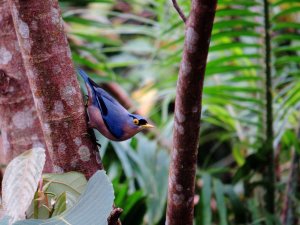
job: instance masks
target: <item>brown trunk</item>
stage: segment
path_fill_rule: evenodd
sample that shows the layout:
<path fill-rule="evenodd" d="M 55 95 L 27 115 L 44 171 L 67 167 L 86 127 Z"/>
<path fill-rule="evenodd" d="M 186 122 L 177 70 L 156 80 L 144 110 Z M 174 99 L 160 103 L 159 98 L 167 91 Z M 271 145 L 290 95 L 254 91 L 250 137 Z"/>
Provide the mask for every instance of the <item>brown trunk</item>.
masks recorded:
<path fill-rule="evenodd" d="M 50 1 L 32 0 L 21 1 L 19 0 L 9 0 L 10 7 L 26 71 L 37 110 L 39 118 L 41 122 L 46 144 L 53 162 L 55 172 L 77 171 L 82 172 L 89 178 L 96 170 L 102 169 L 101 161 L 96 146 L 87 134 L 87 129 L 86 116 L 81 93 L 72 61 L 70 49 L 64 32 L 60 9 L 57 0 Z"/>
<path fill-rule="evenodd" d="M 23 62 L 11 15 L 8 6 L 8 2 L 5 0 L 0 2 L 0 56 L 0 125 L 3 142 L 0 155 L 1 159 L 0 164 L 6 164 L 22 152 L 33 147 L 41 147 L 46 148 L 40 123 L 36 111 L 28 81 L 23 64 Z M 52 163 L 48 155 L 44 171 L 47 172 L 52 172 Z"/>
<path fill-rule="evenodd" d="M 201 107 L 202 91 L 208 51 L 215 12 L 216 8 L 217 0 L 192 0 L 192 8 L 186 24 L 186 30 L 183 57 L 180 68 L 175 106 L 175 115 L 173 141 L 174 145 L 172 153 L 169 176 L 167 218 L 166 224 L 171 225 L 192 225 L 193 223 L 195 174 L 196 170 L 197 154 L 200 125 Z"/>

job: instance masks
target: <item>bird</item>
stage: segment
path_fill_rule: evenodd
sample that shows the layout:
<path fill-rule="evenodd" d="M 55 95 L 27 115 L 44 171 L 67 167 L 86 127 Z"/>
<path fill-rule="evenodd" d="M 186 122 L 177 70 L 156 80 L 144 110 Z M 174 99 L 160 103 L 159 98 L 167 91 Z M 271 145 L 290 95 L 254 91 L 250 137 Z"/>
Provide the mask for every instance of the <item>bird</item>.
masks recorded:
<path fill-rule="evenodd" d="M 78 73 L 84 80 L 88 95 L 87 96 L 88 98 L 86 104 L 87 111 L 89 122 L 89 127 L 97 130 L 104 136 L 109 139 L 113 141 L 124 141 L 131 138 L 136 134 L 141 131 L 147 128 L 153 128 L 154 126 L 148 123 L 146 119 L 143 116 L 129 113 L 119 102 L 104 90 L 97 85 L 81 68 L 77 68 Z"/>

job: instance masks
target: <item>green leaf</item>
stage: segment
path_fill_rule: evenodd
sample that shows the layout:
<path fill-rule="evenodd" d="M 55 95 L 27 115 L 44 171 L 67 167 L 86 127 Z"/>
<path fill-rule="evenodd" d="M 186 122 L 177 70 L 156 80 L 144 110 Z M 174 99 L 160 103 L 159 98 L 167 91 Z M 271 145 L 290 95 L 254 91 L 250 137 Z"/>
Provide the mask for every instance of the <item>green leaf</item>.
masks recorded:
<path fill-rule="evenodd" d="M 221 9 L 216 12 L 216 16 L 217 18 L 222 17 L 228 16 L 231 17 L 235 16 L 239 16 L 248 17 L 246 16 L 252 17 L 257 16 L 261 16 L 261 14 L 256 12 L 253 12 L 249 10 L 245 9 Z"/>
<path fill-rule="evenodd" d="M 225 38 L 223 37 L 230 38 L 228 37 L 233 38 L 248 37 L 257 38 L 261 37 L 261 34 L 257 33 L 256 31 L 248 30 L 243 30 L 239 31 L 235 30 L 231 30 L 229 31 L 225 31 L 217 32 L 212 35 L 212 41 L 216 41 Z"/>
<path fill-rule="evenodd" d="M 52 216 L 56 216 L 62 214 L 67 208 L 67 199 L 66 192 L 65 192 L 61 194 L 57 199 L 55 203 L 54 210 Z"/>
<path fill-rule="evenodd" d="M 142 188 L 144 192 L 144 194 L 151 197 L 147 198 L 147 206 L 148 208 L 146 218 L 149 224 L 156 224 L 161 218 L 164 213 L 165 204 L 167 195 L 167 189 L 168 181 L 167 183 L 169 162 L 168 154 L 163 150 L 158 148 L 156 142 L 148 140 L 148 139 L 141 135 L 137 135 L 138 139 L 137 152 L 133 151 L 127 152 L 132 161 L 137 165 L 136 173 L 138 182 Z"/>
<path fill-rule="evenodd" d="M 251 48 L 261 48 L 261 46 L 260 44 L 246 43 L 234 42 L 230 42 L 232 43 L 225 43 L 213 45 L 209 49 L 211 53 L 212 52 L 224 50 L 242 49 Z"/>
<path fill-rule="evenodd" d="M 223 185 L 220 180 L 216 179 L 213 180 L 214 192 L 216 197 L 217 205 L 219 216 L 219 224 L 222 225 L 228 225 L 227 220 L 227 212 L 224 195 Z"/>
<path fill-rule="evenodd" d="M 83 18 L 79 17 L 71 16 L 65 16 L 64 19 L 64 21 L 71 23 L 76 23 L 82 25 L 88 26 L 101 27 L 107 27 L 108 25 L 101 23 L 99 21 L 88 19 Z"/>
<path fill-rule="evenodd" d="M 137 191 L 127 197 L 126 201 L 123 204 L 125 203 L 124 210 L 121 216 L 121 220 L 123 224 L 140 224 L 144 223 L 142 221 L 144 216 L 146 212 L 146 196 L 141 192 L 143 191 Z"/>
<path fill-rule="evenodd" d="M 164 213 L 164 211 L 167 193 L 167 189 L 168 165 L 169 162 L 167 153 L 162 150 L 157 148 L 156 142 L 150 140 L 139 134 L 134 137 L 137 138 L 137 151 L 133 150 L 131 146 L 130 147 L 130 142 L 112 143 L 114 146 L 117 154 L 121 160 L 121 162 L 124 167 L 124 171 L 126 175 L 129 171 L 129 174 L 134 173 L 134 174 L 139 185 L 142 189 L 144 194 L 147 196 L 151 196 L 146 199 L 147 207 L 147 213 L 144 218 L 151 224 L 156 224 L 161 218 Z M 133 174 L 129 178 L 129 184 L 132 182 L 134 186 Z"/>
<path fill-rule="evenodd" d="M 207 94 L 213 94 L 226 92 L 235 93 L 233 92 L 250 93 L 259 93 L 263 91 L 259 88 L 255 87 L 246 87 L 238 86 L 240 87 L 235 86 L 223 85 L 215 85 L 213 86 L 208 86 L 204 87 L 204 93 Z"/>
<path fill-rule="evenodd" d="M 223 74 L 227 73 L 229 74 L 233 72 L 236 72 L 254 69 L 254 70 L 261 69 L 261 66 L 257 65 L 245 66 L 232 66 L 222 65 L 224 66 L 212 67 L 208 67 L 206 71 L 206 74 L 207 76 L 215 74 Z"/>
<path fill-rule="evenodd" d="M 277 20 L 278 18 L 282 16 L 286 16 L 294 13 L 299 13 L 300 9 L 300 6 L 293 6 L 281 11 L 272 18 L 272 20 Z"/>
<path fill-rule="evenodd" d="M 239 166 L 243 166 L 245 162 L 245 160 L 244 155 L 242 155 L 240 146 L 241 145 L 235 144 L 233 148 L 233 156 L 235 160 L 238 164 Z"/>
<path fill-rule="evenodd" d="M 70 34 L 72 34 L 82 38 L 90 42 L 99 42 L 107 45 L 114 46 L 119 46 L 121 44 L 120 41 L 116 40 L 114 40 L 110 38 L 103 36 L 102 36 L 98 34 L 88 34 L 76 32 L 72 33 Z"/>
<path fill-rule="evenodd" d="M 279 42 L 286 41 L 299 41 L 300 39 L 300 35 L 296 34 L 282 34 L 275 36 L 273 39 L 273 41 Z"/>
<path fill-rule="evenodd" d="M 275 23 L 272 28 L 274 31 L 282 29 L 300 29 L 300 23 L 290 22 L 277 22 L 279 23 Z"/>
<path fill-rule="evenodd" d="M 273 6 L 278 6 L 282 4 L 288 4 L 295 3 L 299 3 L 299 0 L 280 0 L 278 1 L 274 3 L 273 2 Z"/>
<path fill-rule="evenodd" d="M 239 28 L 248 27 L 246 28 L 260 26 L 260 24 L 255 22 L 239 19 L 235 19 L 231 20 L 222 20 L 215 22 L 213 28 L 216 29 L 226 29 Z"/>
<path fill-rule="evenodd" d="M 260 2 L 254 1 L 256 0 L 251 1 L 245 0 L 235 0 L 234 3 L 234 5 L 246 6 L 247 7 L 255 6 L 260 5 Z M 230 8 L 233 4 L 232 0 L 219 0 L 218 3 L 218 5 L 221 5 L 228 6 L 229 4 Z"/>
<path fill-rule="evenodd" d="M 233 54 L 235 55 L 227 56 L 220 56 L 216 59 L 210 60 L 208 61 L 207 68 L 214 67 L 214 66 L 218 66 L 222 63 L 230 63 L 237 62 L 237 60 L 241 61 L 241 62 L 249 60 L 250 59 L 259 58 L 263 57 L 259 54 Z"/>
<path fill-rule="evenodd" d="M 58 196 L 65 192 L 69 192 L 70 193 L 78 198 L 83 192 L 86 186 L 87 182 L 86 178 L 85 177 L 82 173 L 76 172 L 67 172 L 69 173 L 57 174 L 45 174 L 43 175 L 44 185 L 45 183 L 44 190 L 46 192 L 50 192 L 54 193 Z"/>
<path fill-rule="evenodd" d="M 281 57 L 277 59 L 276 59 L 275 64 L 276 66 L 287 65 L 285 64 L 296 63 L 300 63 L 300 57 L 298 56 L 285 56 Z"/>
<path fill-rule="evenodd" d="M 212 223 L 211 201 L 211 196 L 212 192 L 211 187 L 211 177 L 209 174 L 205 173 L 202 176 L 203 185 L 201 193 L 200 202 L 201 200 L 201 224 L 203 225 L 207 225 Z"/>
<path fill-rule="evenodd" d="M 135 191 L 135 187 L 133 178 L 134 176 L 134 171 L 132 167 L 129 159 L 126 153 L 128 147 L 129 148 L 131 147 L 123 143 L 119 143 L 113 142 L 110 144 L 112 144 L 117 155 L 121 163 L 128 181 L 129 181 L 129 191 L 131 192 Z M 129 150 L 131 150 L 130 148 Z"/>
<path fill-rule="evenodd" d="M 34 220 L 34 219 L 19 221 L 14 224 L 15 225 L 66 225 L 66 224 L 73 225 L 81 225 L 85 224 L 94 225 L 107 225 L 107 219 L 109 216 L 112 209 L 114 197 L 114 193 L 112 185 L 104 171 L 97 171 L 90 179 L 84 192 L 75 206 L 69 210 L 58 216 L 45 220 Z"/>
<path fill-rule="evenodd" d="M 224 188 L 224 192 L 229 199 L 232 206 L 233 211 L 234 215 L 235 224 L 247 224 L 246 222 L 247 214 L 247 210 L 244 204 L 234 191 L 233 186 L 230 185 L 226 185 Z"/>
<path fill-rule="evenodd" d="M 128 192 L 128 186 L 127 182 L 126 184 L 121 184 L 117 183 L 115 188 L 114 189 L 116 190 L 115 203 L 118 206 L 122 205 L 126 200 L 126 199 Z"/>
<path fill-rule="evenodd" d="M 256 81 L 261 81 L 262 79 L 262 77 L 258 76 L 242 75 L 244 76 L 238 76 L 230 77 L 229 80 L 231 82 L 245 82 L 249 81 L 247 82 Z"/>

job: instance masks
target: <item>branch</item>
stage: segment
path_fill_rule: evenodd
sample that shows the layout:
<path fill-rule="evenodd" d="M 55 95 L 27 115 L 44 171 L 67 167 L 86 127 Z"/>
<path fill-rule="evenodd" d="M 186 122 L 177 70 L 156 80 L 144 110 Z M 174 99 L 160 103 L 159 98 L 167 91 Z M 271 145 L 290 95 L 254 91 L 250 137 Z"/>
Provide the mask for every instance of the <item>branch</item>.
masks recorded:
<path fill-rule="evenodd" d="M 193 221 L 195 176 L 197 163 L 197 154 L 199 139 L 202 93 L 205 70 L 211 33 L 217 4 L 217 0 L 192 0 L 192 7 L 190 15 L 186 25 L 186 30 L 183 56 L 180 68 L 176 94 L 174 126 L 173 141 L 174 145 L 172 153 L 169 175 L 168 195 L 167 218 L 166 224 L 173 225 L 192 225 Z"/>
<path fill-rule="evenodd" d="M 3 148 L 0 149 L 0 163 L 6 164 L 11 161 L 14 157 L 33 147 L 46 147 L 40 122 L 38 118 L 33 99 L 28 80 L 24 68 L 22 56 L 19 50 L 18 42 L 11 15 L 8 9 L 8 2 L 5 0 L 0 2 L 0 16 L 1 14 L 0 25 L 1 29 L 0 36 L 0 118 L 0 127 L 3 140 Z M 44 172 L 52 172 L 52 163 L 48 151 L 46 151 L 47 157 L 46 163 L 44 168 Z"/>
<path fill-rule="evenodd" d="M 179 6 L 176 0 L 172 0 L 173 5 L 176 10 L 181 18 L 184 22 L 185 23 L 186 23 L 186 19 L 187 20 L 183 12 Z"/>
<path fill-rule="evenodd" d="M 78 171 L 84 173 L 87 178 L 91 177 L 96 170 L 102 169 L 102 165 L 96 144 L 90 138 L 87 134 L 88 127 L 85 117 L 85 110 L 79 85 L 72 61 L 72 55 L 64 32 L 63 21 L 61 17 L 61 12 L 57 0 L 50 1 L 30 0 L 25 1 L 17 0 L 8 0 L 16 31 L 21 53 L 24 60 L 24 64 L 40 122 L 42 126 L 46 144 L 50 153 L 54 166 L 56 172 Z"/>
<path fill-rule="evenodd" d="M 108 225 L 121 225 L 121 223 L 119 219 L 120 216 L 123 211 L 123 209 L 119 208 L 114 208 L 110 214 L 109 218 L 106 220 L 108 221 Z"/>

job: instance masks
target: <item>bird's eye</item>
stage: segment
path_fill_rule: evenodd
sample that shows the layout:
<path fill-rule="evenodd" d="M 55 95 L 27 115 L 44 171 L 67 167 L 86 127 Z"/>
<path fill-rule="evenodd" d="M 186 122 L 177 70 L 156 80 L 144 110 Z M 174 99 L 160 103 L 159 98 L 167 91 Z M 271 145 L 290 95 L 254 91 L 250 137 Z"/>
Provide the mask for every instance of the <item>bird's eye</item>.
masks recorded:
<path fill-rule="evenodd" d="M 137 125 L 139 124 L 139 120 L 135 118 L 134 120 L 133 118 L 133 122 L 136 126 Z"/>

